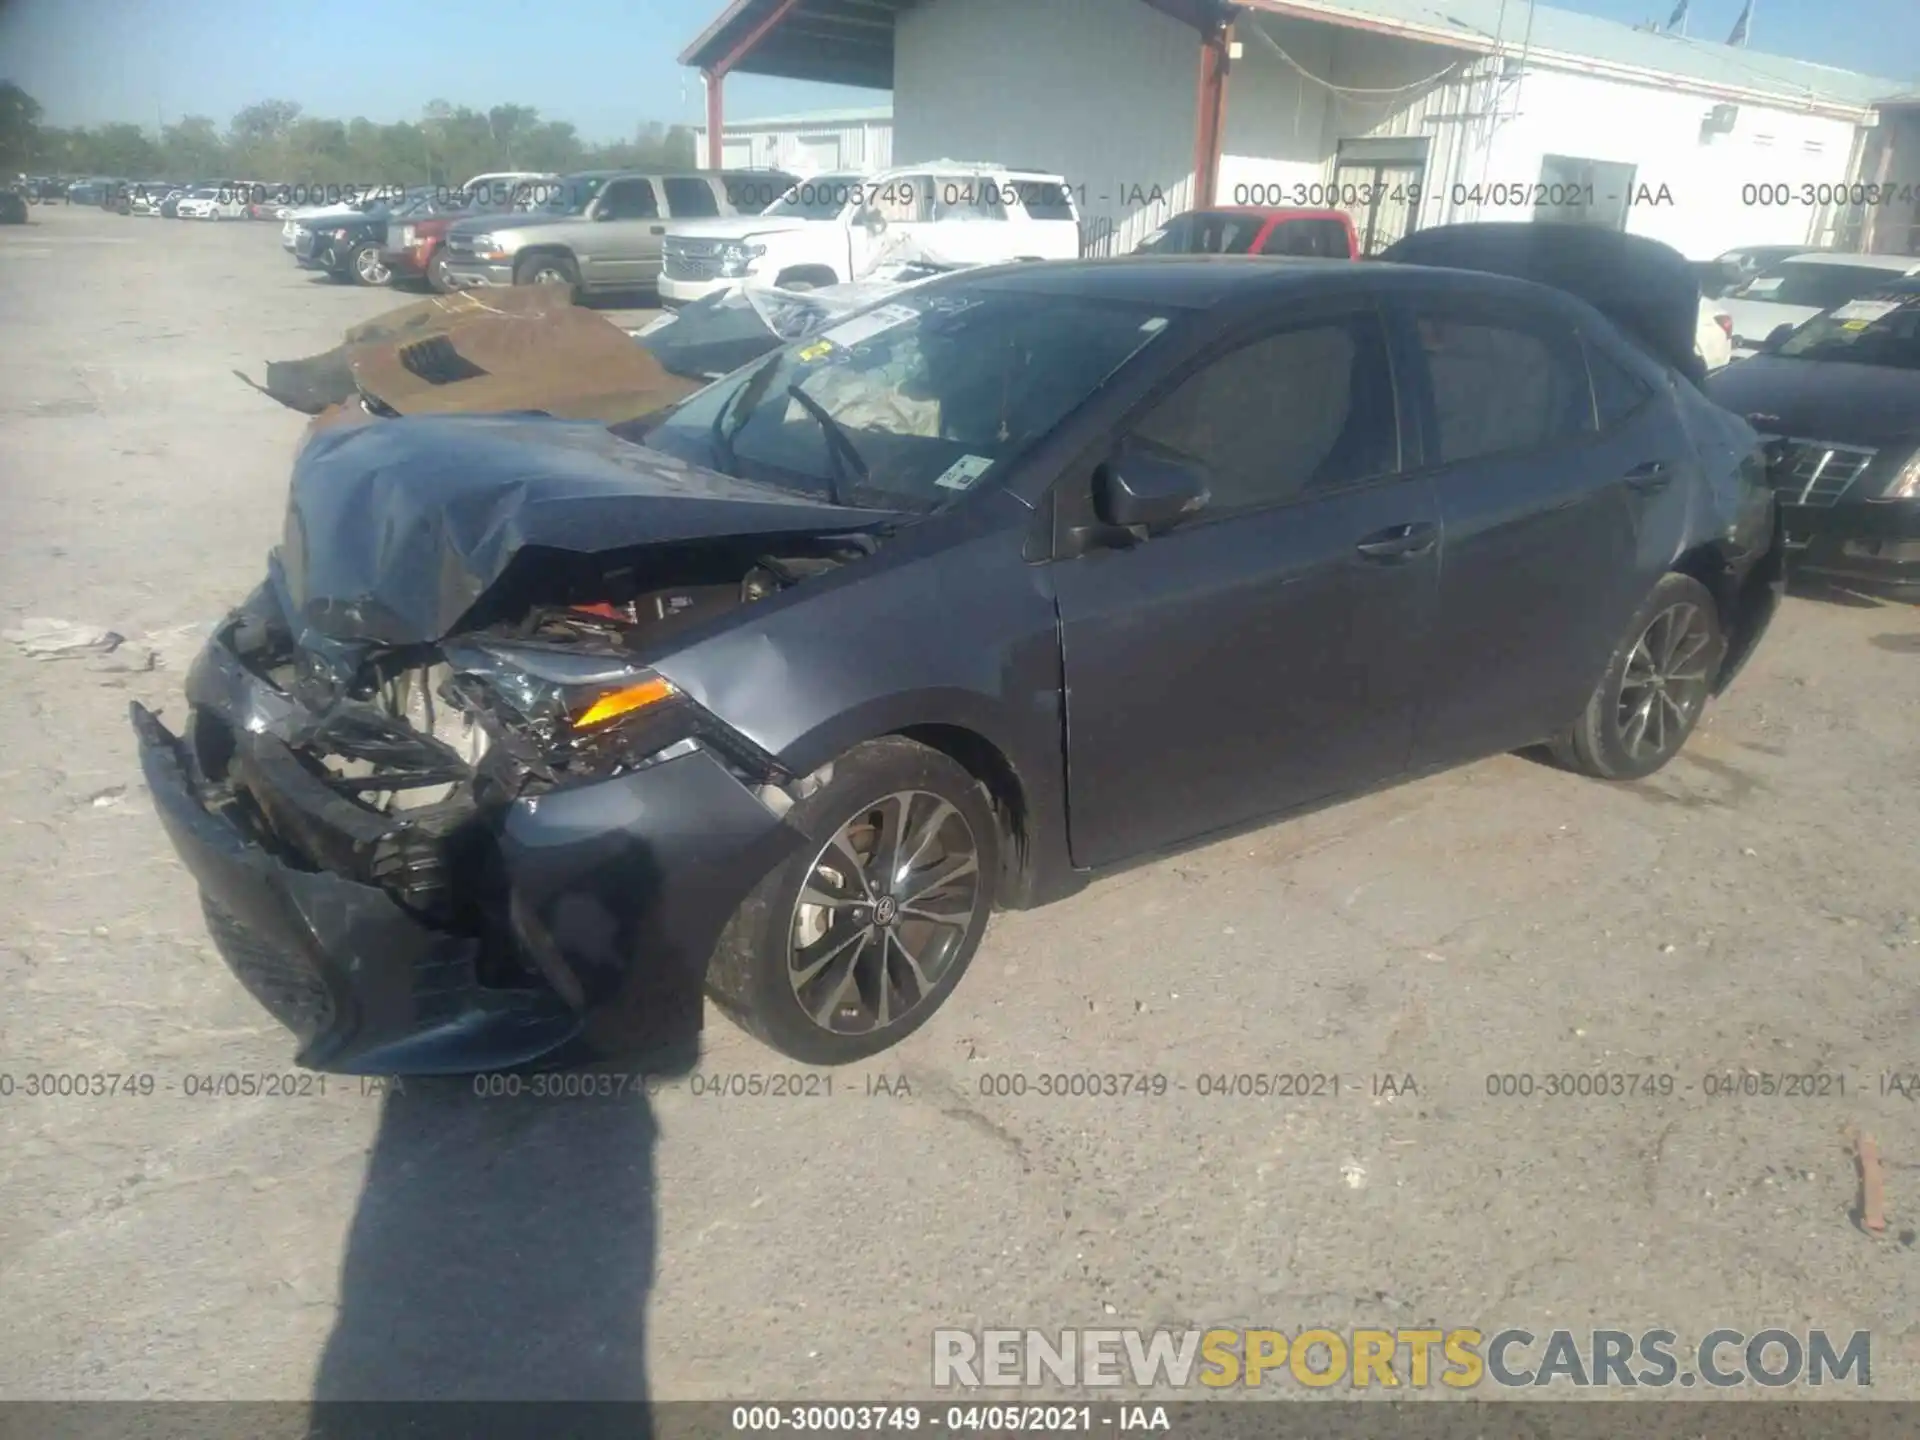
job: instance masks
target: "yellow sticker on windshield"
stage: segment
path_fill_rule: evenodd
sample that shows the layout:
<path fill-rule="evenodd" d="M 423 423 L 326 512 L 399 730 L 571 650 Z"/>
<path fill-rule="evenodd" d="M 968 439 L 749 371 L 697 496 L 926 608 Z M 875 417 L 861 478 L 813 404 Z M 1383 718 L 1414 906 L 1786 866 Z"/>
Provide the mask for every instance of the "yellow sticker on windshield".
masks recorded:
<path fill-rule="evenodd" d="M 832 352 L 835 347 L 832 342 L 823 339 L 815 342 L 797 352 L 797 358 L 803 362 L 810 362 L 818 360 Z"/>
<path fill-rule="evenodd" d="M 1864 320 L 1855 320 L 1845 322 L 1842 327 L 1845 331 L 1858 331 L 1866 329 L 1872 322 Z"/>

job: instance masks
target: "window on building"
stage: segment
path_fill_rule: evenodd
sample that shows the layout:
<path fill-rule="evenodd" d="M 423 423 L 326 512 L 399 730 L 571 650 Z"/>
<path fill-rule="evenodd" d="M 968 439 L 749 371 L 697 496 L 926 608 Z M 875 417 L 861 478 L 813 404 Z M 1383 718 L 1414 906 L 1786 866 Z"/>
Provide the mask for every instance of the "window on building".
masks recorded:
<path fill-rule="evenodd" d="M 708 180 L 692 177 L 667 178 L 663 183 L 670 212 L 675 219 L 714 217 L 720 214 L 719 203 Z"/>
<path fill-rule="evenodd" d="M 1637 167 L 1629 164 L 1550 154 L 1543 158 L 1534 215 L 1534 220 L 1589 225 L 1616 230 L 1625 230 Z"/>
<path fill-rule="evenodd" d="M 1393 472 L 1399 465 L 1396 414 L 1384 333 L 1377 316 L 1366 314 L 1279 332 L 1236 349 L 1193 374 L 1133 428 L 1141 438 L 1193 457 L 1208 466 L 1213 494 L 1209 514 L 1261 508 Z"/>
<path fill-rule="evenodd" d="M 1417 331 L 1432 391 L 1442 465 L 1479 457 L 1537 450 L 1594 429 L 1592 393 L 1577 341 L 1571 332 L 1428 313 L 1416 317 Z"/>

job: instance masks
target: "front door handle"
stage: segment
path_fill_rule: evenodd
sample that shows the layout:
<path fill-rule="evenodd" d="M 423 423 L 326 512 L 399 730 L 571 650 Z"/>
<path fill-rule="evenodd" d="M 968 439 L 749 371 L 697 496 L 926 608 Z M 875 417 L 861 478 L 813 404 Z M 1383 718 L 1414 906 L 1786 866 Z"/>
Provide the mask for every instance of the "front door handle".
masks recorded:
<path fill-rule="evenodd" d="M 1360 555 L 1371 560 L 1394 562 L 1412 558 L 1430 551 L 1438 539 L 1438 527 L 1430 522 L 1415 522 L 1390 527 L 1370 535 L 1357 543 L 1355 548 Z"/>
<path fill-rule="evenodd" d="M 1671 469 L 1663 461 L 1649 461 L 1635 467 L 1622 478 L 1630 488 L 1645 492 L 1656 491 L 1668 485 L 1673 477 Z"/>
<path fill-rule="evenodd" d="M 654 225 L 650 227 L 650 233 L 654 235 L 662 235 L 666 232 L 664 225 Z"/>

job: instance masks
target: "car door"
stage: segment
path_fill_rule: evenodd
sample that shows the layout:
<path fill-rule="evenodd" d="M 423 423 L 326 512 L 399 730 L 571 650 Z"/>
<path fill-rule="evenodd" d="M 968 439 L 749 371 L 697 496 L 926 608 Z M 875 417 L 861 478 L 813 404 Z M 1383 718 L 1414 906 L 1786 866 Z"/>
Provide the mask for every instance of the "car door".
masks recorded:
<path fill-rule="evenodd" d="M 655 282 L 660 271 L 664 225 L 655 184 L 648 178 L 628 177 L 609 181 L 599 197 L 595 212 L 595 228 L 579 257 L 582 283 L 595 288 L 610 289 L 640 288 Z"/>
<path fill-rule="evenodd" d="M 1071 844 L 1076 865 L 1101 865 L 1395 776 L 1408 764 L 1416 697 L 1412 679 L 1437 591 L 1438 517 L 1428 481 L 1403 472 L 1396 398 L 1384 326 L 1377 310 L 1349 305 L 1253 322 L 1175 377 L 1122 428 L 1125 434 L 1193 457 L 1208 468 L 1213 494 L 1207 509 L 1180 527 L 1133 545 L 1098 550 L 1053 564 L 1066 682 Z"/>
<path fill-rule="evenodd" d="M 1689 446 L 1673 430 L 1672 407 L 1649 397 L 1618 425 L 1600 431 L 1582 341 L 1572 318 L 1557 307 L 1456 290 L 1408 302 L 1394 311 L 1443 528 L 1445 556 L 1415 754 L 1420 767 L 1445 765 L 1541 741 L 1577 717 L 1647 586 L 1641 550 L 1645 504 L 1684 503 Z"/>

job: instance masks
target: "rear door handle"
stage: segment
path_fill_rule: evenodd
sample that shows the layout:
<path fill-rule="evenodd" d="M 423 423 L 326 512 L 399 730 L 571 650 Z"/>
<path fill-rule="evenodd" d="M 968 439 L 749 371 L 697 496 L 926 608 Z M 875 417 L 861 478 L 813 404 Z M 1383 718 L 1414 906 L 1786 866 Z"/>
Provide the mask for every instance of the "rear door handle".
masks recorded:
<path fill-rule="evenodd" d="M 1670 469 L 1663 461 L 1649 461 L 1635 467 L 1622 478 L 1629 487 L 1642 491 L 1660 490 L 1670 483 L 1673 477 Z"/>
<path fill-rule="evenodd" d="M 1430 522 L 1415 522 L 1390 527 L 1370 535 L 1357 543 L 1355 548 L 1360 555 L 1371 560 L 1390 562 L 1413 558 L 1432 549 L 1438 538 L 1438 527 Z"/>

